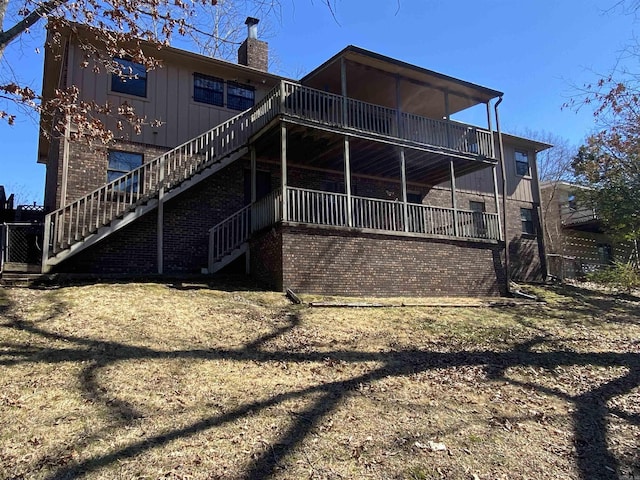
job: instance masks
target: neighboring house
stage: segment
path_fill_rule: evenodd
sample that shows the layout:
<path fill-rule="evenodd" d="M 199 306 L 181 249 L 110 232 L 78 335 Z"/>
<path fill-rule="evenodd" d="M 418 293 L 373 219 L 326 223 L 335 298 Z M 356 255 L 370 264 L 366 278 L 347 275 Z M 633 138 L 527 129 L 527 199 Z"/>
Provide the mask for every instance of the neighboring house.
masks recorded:
<path fill-rule="evenodd" d="M 89 147 L 82 141 L 40 138 L 39 161 L 47 166 L 45 203 L 51 212 L 46 218 L 44 270 L 54 272 L 133 274 L 216 272 L 242 264 L 257 279 L 276 289 L 290 288 L 303 292 L 360 295 L 494 295 L 505 291 L 505 244 L 509 245 L 512 277 L 527 281 L 543 280 L 546 274 L 542 247 L 536 153 L 549 145 L 493 131 L 498 109 L 491 104 L 503 93 L 349 45 L 297 82 L 267 72 L 267 43 L 258 40 L 250 21 L 250 35 L 240 48 L 238 65 L 169 47 L 152 53 L 163 61 L 163 67 L 149 72 L 121 58 L 121 62 L 139 75 L 127 81 L 82 67 L 81 43 L 94 40 L 83 28 L 63 32 L 59 51 L 46 51 L 43 93 L 48 98 L 58 86 L 79 85 L 83 99 L 118 105 L 126 100 L 149 119 L 161 119 L 162 127 L 145 126 L 141 135 L 129 134 L 109 147 Z M 485 105 L 487 125 L 483 128 L 456 122 L 450 117 L 466 109 Z M 500 156 L 504 156 L 507 185 L 506 229 L 503 220 Z"/>
<path fill-rule="evenodd" d="M 611 265 L 615 260 L 626 261 L 631 253 L 632 247 L 629 243 L 616 241 L 606 233 L 596 210 L 579 202 L 579 192 L 583 187 L 563 181 L 558 182 L 545 182 L 541 184 L 546 250 L 548 261 L 549 274 L 559 278 L 579 278 L 598 269 Z"/>

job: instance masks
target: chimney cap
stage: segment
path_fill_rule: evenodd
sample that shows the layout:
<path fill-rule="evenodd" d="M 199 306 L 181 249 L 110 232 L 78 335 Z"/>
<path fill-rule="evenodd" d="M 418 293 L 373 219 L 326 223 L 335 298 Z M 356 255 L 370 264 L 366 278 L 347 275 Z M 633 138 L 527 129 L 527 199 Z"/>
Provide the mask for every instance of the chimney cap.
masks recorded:
<path fill-rule="evenodd" d="M 256 18 L 252 17 L 247 17 L 245 24 L 249 26 L 257 25 L 258 24 L 260 20 Z"/>

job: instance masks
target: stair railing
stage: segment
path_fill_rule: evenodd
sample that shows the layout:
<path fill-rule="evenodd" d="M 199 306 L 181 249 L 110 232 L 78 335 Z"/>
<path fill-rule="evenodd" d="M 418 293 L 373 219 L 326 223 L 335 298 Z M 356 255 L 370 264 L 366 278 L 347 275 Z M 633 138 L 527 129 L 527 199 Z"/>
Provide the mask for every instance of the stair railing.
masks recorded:
<path fill-rule="evenodd" d="M 117 218 L 157 195 L 161 187 L 169 190 L 203 169 L 242 148 L 251 136 L 270 121 L 278 113 L 280 89 L 278 85 L 251 109 L 235 116 L 201 135 L 186 142 L 97 189 L 81 198 L 47 215 L 45 221 L 46 242 L 43 249 L 43 261 L 90 235 Z"/>
<path fill-rule="evenodd" d="M 241 246 L 248 240 L 251 233 L 251 205 L 246 206 L 217 224 L 209 230 L 209 257 L 208 262 L 209 270 L 211 271 L 215 263 L 233 251 Z"/>
<path fill-rule="evenodd" d="M 270 193 L 253 204 L 244 207 L 212 227 L 209 231 L 209 251 L 208 264 L 209 272 L 213 272 L 215 263 L 221 260 L 227 255 L 239 248 L 248 241 L 252 233 L 275 224 L 282 219 L 282 194 L 280 189 Z"/>

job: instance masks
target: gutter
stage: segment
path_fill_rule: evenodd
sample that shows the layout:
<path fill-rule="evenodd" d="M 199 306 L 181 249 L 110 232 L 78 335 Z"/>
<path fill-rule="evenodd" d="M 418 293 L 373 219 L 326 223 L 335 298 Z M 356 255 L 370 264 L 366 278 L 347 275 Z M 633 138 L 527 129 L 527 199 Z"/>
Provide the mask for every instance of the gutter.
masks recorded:
<path fill-rule="evenodd" d="M 511 293 L 510 288 L 510 264 L 509 247 L 507 241 L 507 191 L 506 172 L 504 154 L 504 149 L 500 124 L 498 109 L 499 106 L 503 100 L 502 94 L 494 106 L 496 123 L 496 130 L 498 137 L 498 141 L 499 159 L 501 167 L 501 177 L 503 190 L 502 195 L 502 212 L 503 238 L 505 245 L 505 291 L 508 296 Z"/>

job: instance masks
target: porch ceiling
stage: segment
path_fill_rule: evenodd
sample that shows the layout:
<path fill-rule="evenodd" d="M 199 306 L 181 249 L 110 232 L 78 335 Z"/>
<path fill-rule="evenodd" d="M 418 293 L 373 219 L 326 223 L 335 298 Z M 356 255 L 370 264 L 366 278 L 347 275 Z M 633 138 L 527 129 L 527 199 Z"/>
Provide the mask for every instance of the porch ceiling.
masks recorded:
<path fill-rule="evenodd" d="M 452 114 L 500 96 L 501 92 L 451 77 L 356 47 L 349 46 L 300 80 L 302 84 L 341 95 L 341 58 L 346 59 L 347 96 L 396 109 L 396 77 L 399 80 L 401 107 L 403 111 L 433 118 L 443 118 L 445 114 L 444 92 L 449 91 L 449 113 Z"/>
<path fill-rule="evenodd" d="M 344 136 L 334 133 L 291 124 L 288 129 L 287 148 L 287 158 L 289 163 L 342 172 L 344 168 L 343 148 Z M 459 176 L 488 167 L 492 163 L 450 156 L 443 153 L 428 152 L 405 148 L 405 158 L 407 181 L 432 186 L 449 180 L 450 170 L 449 161 L 453 160 L 456 173 Z M 401 176 L 399 146 L 352 137 L 350 137 L 350 159 L 352 173 L 399 180 Z M 256 145 L 259 156 L 280 160 L 280 128 L 274 128 L 260 138 Z"/>

